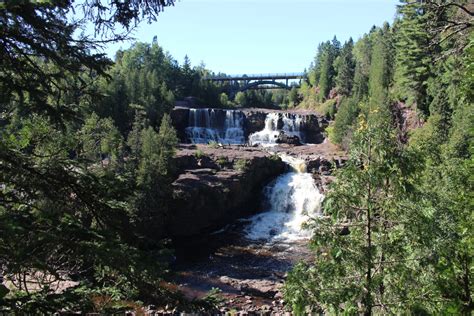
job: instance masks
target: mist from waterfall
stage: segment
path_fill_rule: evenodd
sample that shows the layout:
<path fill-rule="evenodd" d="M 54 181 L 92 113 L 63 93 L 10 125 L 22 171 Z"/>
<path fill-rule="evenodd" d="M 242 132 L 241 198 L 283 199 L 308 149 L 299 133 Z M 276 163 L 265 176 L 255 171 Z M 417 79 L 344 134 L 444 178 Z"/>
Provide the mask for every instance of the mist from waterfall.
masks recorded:
<path fill-rule="evenodd" d="M 206 108 L 204 109 L 189 109 L 189 125 L 185 130 L 187 138 L 194 144 L 206 144 L 212 141 L 224 144 L 241 144 L 245 143 L 245 139 L 243 127 L 244 116 L 242 112 L 234 110 L 219 110 Z M 222 121 L 220 115 L 223 111 L 225 113 L 225 117 Z"/>
<path fill-rule="evenodd" d="M 312 217 L 318 216 L 320 212 L 321 204 L 324 197 L 319 191 L 311 174 L 306 172 L 306 165 L 304 161 L 287 155 L 280 155 L 281 158 L 292 167 L 292 171 L 284 174 L 280 176 L 267 186 L 264 191 L 266 205 L 266 212 L 261 213 L 256 215 L 251 218 L 251 222 L 245 229 L 246 237 L 253 240 L 278 241 L 292 241 L 306 239 L 311 236 L 311 231 L 302 228 L 302 224 Z"/>

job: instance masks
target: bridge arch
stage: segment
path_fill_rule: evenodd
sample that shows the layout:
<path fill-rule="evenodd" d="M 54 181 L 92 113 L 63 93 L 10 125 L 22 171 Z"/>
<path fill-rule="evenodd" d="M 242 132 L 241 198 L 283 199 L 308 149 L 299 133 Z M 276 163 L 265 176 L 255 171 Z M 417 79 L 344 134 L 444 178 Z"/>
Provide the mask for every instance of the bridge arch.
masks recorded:
<path fill-rule="evenodd" d="M 281 82 L 264 80 L 260 80 L 258 81 L 250 82 L 239 88 L 238 90 L 243 92 L 249 89 L 255 88 L 261 85 L 272 85 L 281 88 L 289 90 L 291 87 Z"/>

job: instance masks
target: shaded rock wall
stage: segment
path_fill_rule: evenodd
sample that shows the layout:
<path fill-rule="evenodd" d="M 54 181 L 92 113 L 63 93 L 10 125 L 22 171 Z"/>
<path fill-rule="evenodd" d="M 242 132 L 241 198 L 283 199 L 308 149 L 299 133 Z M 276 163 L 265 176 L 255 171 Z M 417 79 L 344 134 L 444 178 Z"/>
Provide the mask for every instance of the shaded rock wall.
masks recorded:
<path fill-rule="evenodd" d="M 255 213 L 258 209 L 263 187 L 276 177 L 285 171 L 286 166 L 279 157 L 255 149 L 230 146 L 225 148 L 215 149 L 208 146 L 200 146 L 198 151 L 195 146 L 189 146 L 181 149 L 176 158 L 176 164 L 180 170 L 178 178 L 173 183 L 174 194 L 172 207 L 167 222 L 167 235 L 174 237 L 184 237 L 212 231 L 221 227 L 240 217 Z"/>

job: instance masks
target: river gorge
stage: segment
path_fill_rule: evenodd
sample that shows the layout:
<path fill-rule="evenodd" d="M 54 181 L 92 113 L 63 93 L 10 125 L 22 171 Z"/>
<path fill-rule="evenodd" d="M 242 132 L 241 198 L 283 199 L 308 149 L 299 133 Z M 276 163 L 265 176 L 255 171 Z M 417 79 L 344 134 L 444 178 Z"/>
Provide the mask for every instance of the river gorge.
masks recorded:
<path fill-rule="evenodd" d="M 219 288 L 224 301 L 221 311 L 237 310 L 284 312 L 281 288 L 287 272 L 297 261 L 310 259 L 307 243 L 312 231 L 301 228 L 303 223 L 308 219 L 319 215 L 326 185 L 332 180 L 332 170 L 342 165 L 346 159 L 345 154 L 325 139 L 324 134 L 327 121 L 315 113 L 260 109 L 244 109 L 240 110 L 176 108 L 171 115 L 181 141 L 175 160 L 177 168 L 176 178 L 173 184 L 173 210 L 163 228 L 166 235 L 173 237 L 176 251 L 176 260 L 172 268 L 177 272 L 176 282 L 180 290 L 191 299 L 205 296 L 213 288 Z"/>

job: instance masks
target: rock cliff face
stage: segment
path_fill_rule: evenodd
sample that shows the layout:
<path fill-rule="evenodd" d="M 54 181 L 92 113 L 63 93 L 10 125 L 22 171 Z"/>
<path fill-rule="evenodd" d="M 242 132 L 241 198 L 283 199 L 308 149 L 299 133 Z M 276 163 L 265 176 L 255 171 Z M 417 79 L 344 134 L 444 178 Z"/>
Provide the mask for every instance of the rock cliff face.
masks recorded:
<path fill-rule="evenodd" d="M 184 237 L 212 231 L 240 217 L 254 213 L 258 210 L 263 187 L 280 174 L 285 171 L 286 166 L 279 157 L 257 149 L 234 146 L 228 146 L 224 148 L 214 148 L 202 145 L 198 147 L 191 145 L 183 145 L 180 149 L 176 158 L 176 163 L 179 170 L 179 175 L 173 184 L 174 194 L 174 201 L 167 222 L 167 235 L 174 237 Z"/>
<path fill-rule="evenodd" d="M 188 127 L 189 123 L 189 108 L 183 107 L 175 107 L 170 114 L 173 124 L 173 125 L 177 132 L 178 136 L 179 137 L 181 141 L 186 142 L 185 128 Z"/>

